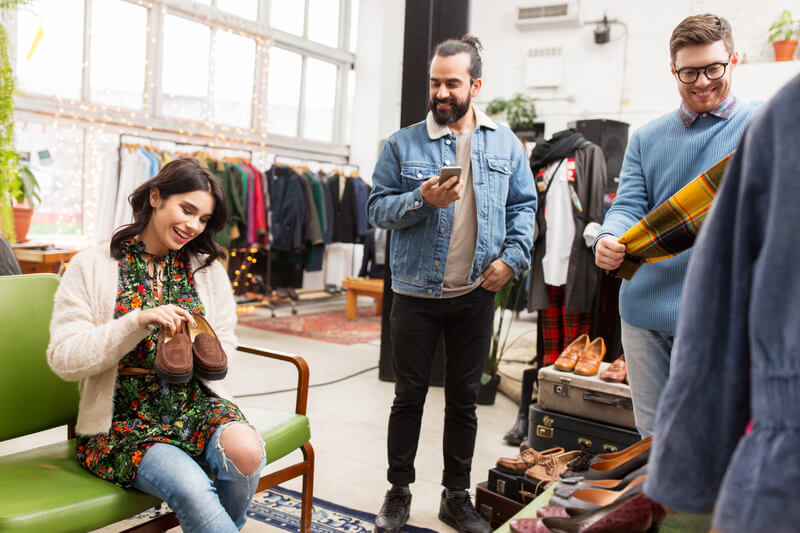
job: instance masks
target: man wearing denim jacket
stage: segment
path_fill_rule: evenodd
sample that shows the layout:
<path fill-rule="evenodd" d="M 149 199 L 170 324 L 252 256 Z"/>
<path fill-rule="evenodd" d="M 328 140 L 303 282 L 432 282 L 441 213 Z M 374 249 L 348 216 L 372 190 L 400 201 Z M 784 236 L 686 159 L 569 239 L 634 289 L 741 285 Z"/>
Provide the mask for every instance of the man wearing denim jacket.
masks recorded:
<path fill-rule="evenodd" d="M 414 462 L 433 355 L 439 336 L 444 335 L 446 349 L 445 376 L 444 466 L 439 518 L 461 532 L 489 532 L 491 527 L 476 512 L 467 493 L 477 430 L 476 405 L 482 371 L 488 354 L 492 328 L 494 293 L 512 277 L 528 268 L 533 240 L 536 199 L 534 183 L 523 145 L 508 128 L 496 124 L 470 102 L 482 88 L 480 44 L 474 37 L 465 36 L 462 40 L 448 40 L 437 46 L 430 68 L 429 108 L 426 120 L 396 132 L 385 143 L 373 175 L 373 186 L 368 203 L 369 222 L 392 232 L 390 258 L 394 296 L 391 313 L 391 329 L 395 394 L 388 425 L 388 480 L 392 485 L 376 518 L 375 532 L 400 532 L 408 518 L 411 497 L 408 485 L 415 480 Z M 461 166 L 461 175 L 439 183 L 439 172 L 443 166 Z"/>

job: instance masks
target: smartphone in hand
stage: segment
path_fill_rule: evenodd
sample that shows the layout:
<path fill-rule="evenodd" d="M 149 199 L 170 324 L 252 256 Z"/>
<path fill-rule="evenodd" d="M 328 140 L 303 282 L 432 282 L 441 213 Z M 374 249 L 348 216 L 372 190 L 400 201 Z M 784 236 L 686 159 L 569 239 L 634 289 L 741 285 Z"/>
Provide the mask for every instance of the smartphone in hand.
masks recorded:
<path fill-rule="evenodd" d="M 460 178 L 462 171 L 462 167 L 458 166 L 444 166 L 446 167 L 441 167 L 439 177 L 439 183 L 440 185 L 444 184 L 447 180 L 454 176 L 457 178 L 448 188 L 448 190 L 453 188 L 460 182 Z"/>

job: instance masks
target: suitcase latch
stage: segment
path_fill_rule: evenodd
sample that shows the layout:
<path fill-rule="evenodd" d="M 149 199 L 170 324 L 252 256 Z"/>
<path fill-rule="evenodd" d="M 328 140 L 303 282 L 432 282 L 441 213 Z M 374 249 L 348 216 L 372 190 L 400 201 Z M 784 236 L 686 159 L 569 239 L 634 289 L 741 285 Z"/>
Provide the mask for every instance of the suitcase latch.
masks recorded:
<path fill-rule="evenodd" d="M 544 438 L 551 439 L 553 438 L 553 427 L 548 427 L 541 425 L 537 425 L 537 436 Z"/>
<path fill-rule="evenodd" d="M 578 438 L 578 444 L 582 447 L 591 448 L 592 444 L 592 441 L 588 439 L 584 438 Z"/>
<path fill-rule="evenodd" d="M 567 384 L 563 384 L 559 383 L 553 385 L 554 394 L 563 396 L 568 398 L 569 394 L 570 386 Z"/>
<path fill-rule="evenodd" d="M 619 447 L 605 443 L 602 446 L 603 451 L 609 453 L 613 453 L 618 451 L 618 448 Z"/>
<path fill-rule="evenodd" d="M 481 516 L 489 522 L 493 522 L 493 510 L 492 506 L 485 504 L 480 504 L 480 512 Z"/>
<path fill-rule="evenodd" d="M 500 494 L 505 495 L 505 488 L 506 484 L 505 480 L 500 479 L 496 479 L 496 492 Z"/>

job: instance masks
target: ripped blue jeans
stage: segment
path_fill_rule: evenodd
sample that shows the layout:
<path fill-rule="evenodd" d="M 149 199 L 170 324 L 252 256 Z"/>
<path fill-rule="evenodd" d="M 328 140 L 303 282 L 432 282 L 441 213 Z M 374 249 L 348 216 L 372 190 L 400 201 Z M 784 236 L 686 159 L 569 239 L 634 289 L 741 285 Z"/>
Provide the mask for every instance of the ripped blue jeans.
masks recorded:
<path fill-rule="evenodd" d="M 133 485 L 138 490 L 154 495 L 165 501 L 176 514 L 184 533 L 203 532 L 223 533 L 236 532 L 245 526 L 247 508 L 256 490 L 261 471 L 265 465 L 265 455 L 252 475 L 243 475 L 225 453 L 220 441 L 223 430 L 229 425 L 243 422 L 231 422 L 218 428 L 212 435 L 199 459 L 209 467 L 215 479 L 211 480 L 198 461 L 176 446 L 157 442 L 147 450 L 140 463 Z"/>

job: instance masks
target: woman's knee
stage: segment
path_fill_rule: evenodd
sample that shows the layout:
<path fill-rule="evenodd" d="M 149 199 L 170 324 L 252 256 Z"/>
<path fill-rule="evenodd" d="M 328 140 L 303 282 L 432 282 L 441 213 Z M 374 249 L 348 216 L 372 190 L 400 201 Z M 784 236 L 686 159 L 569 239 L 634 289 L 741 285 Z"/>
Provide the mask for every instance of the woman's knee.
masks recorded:
<path fill-rule="evenodd" d="M 225 454 L 241 473 L 246 476 L 253 474 L 260 465 L 264 456 L 264 451 L 263 444 L 259 436 L 252 427 L 243 423 L 235 423 L 224 427 L 219 441 Z"/>

